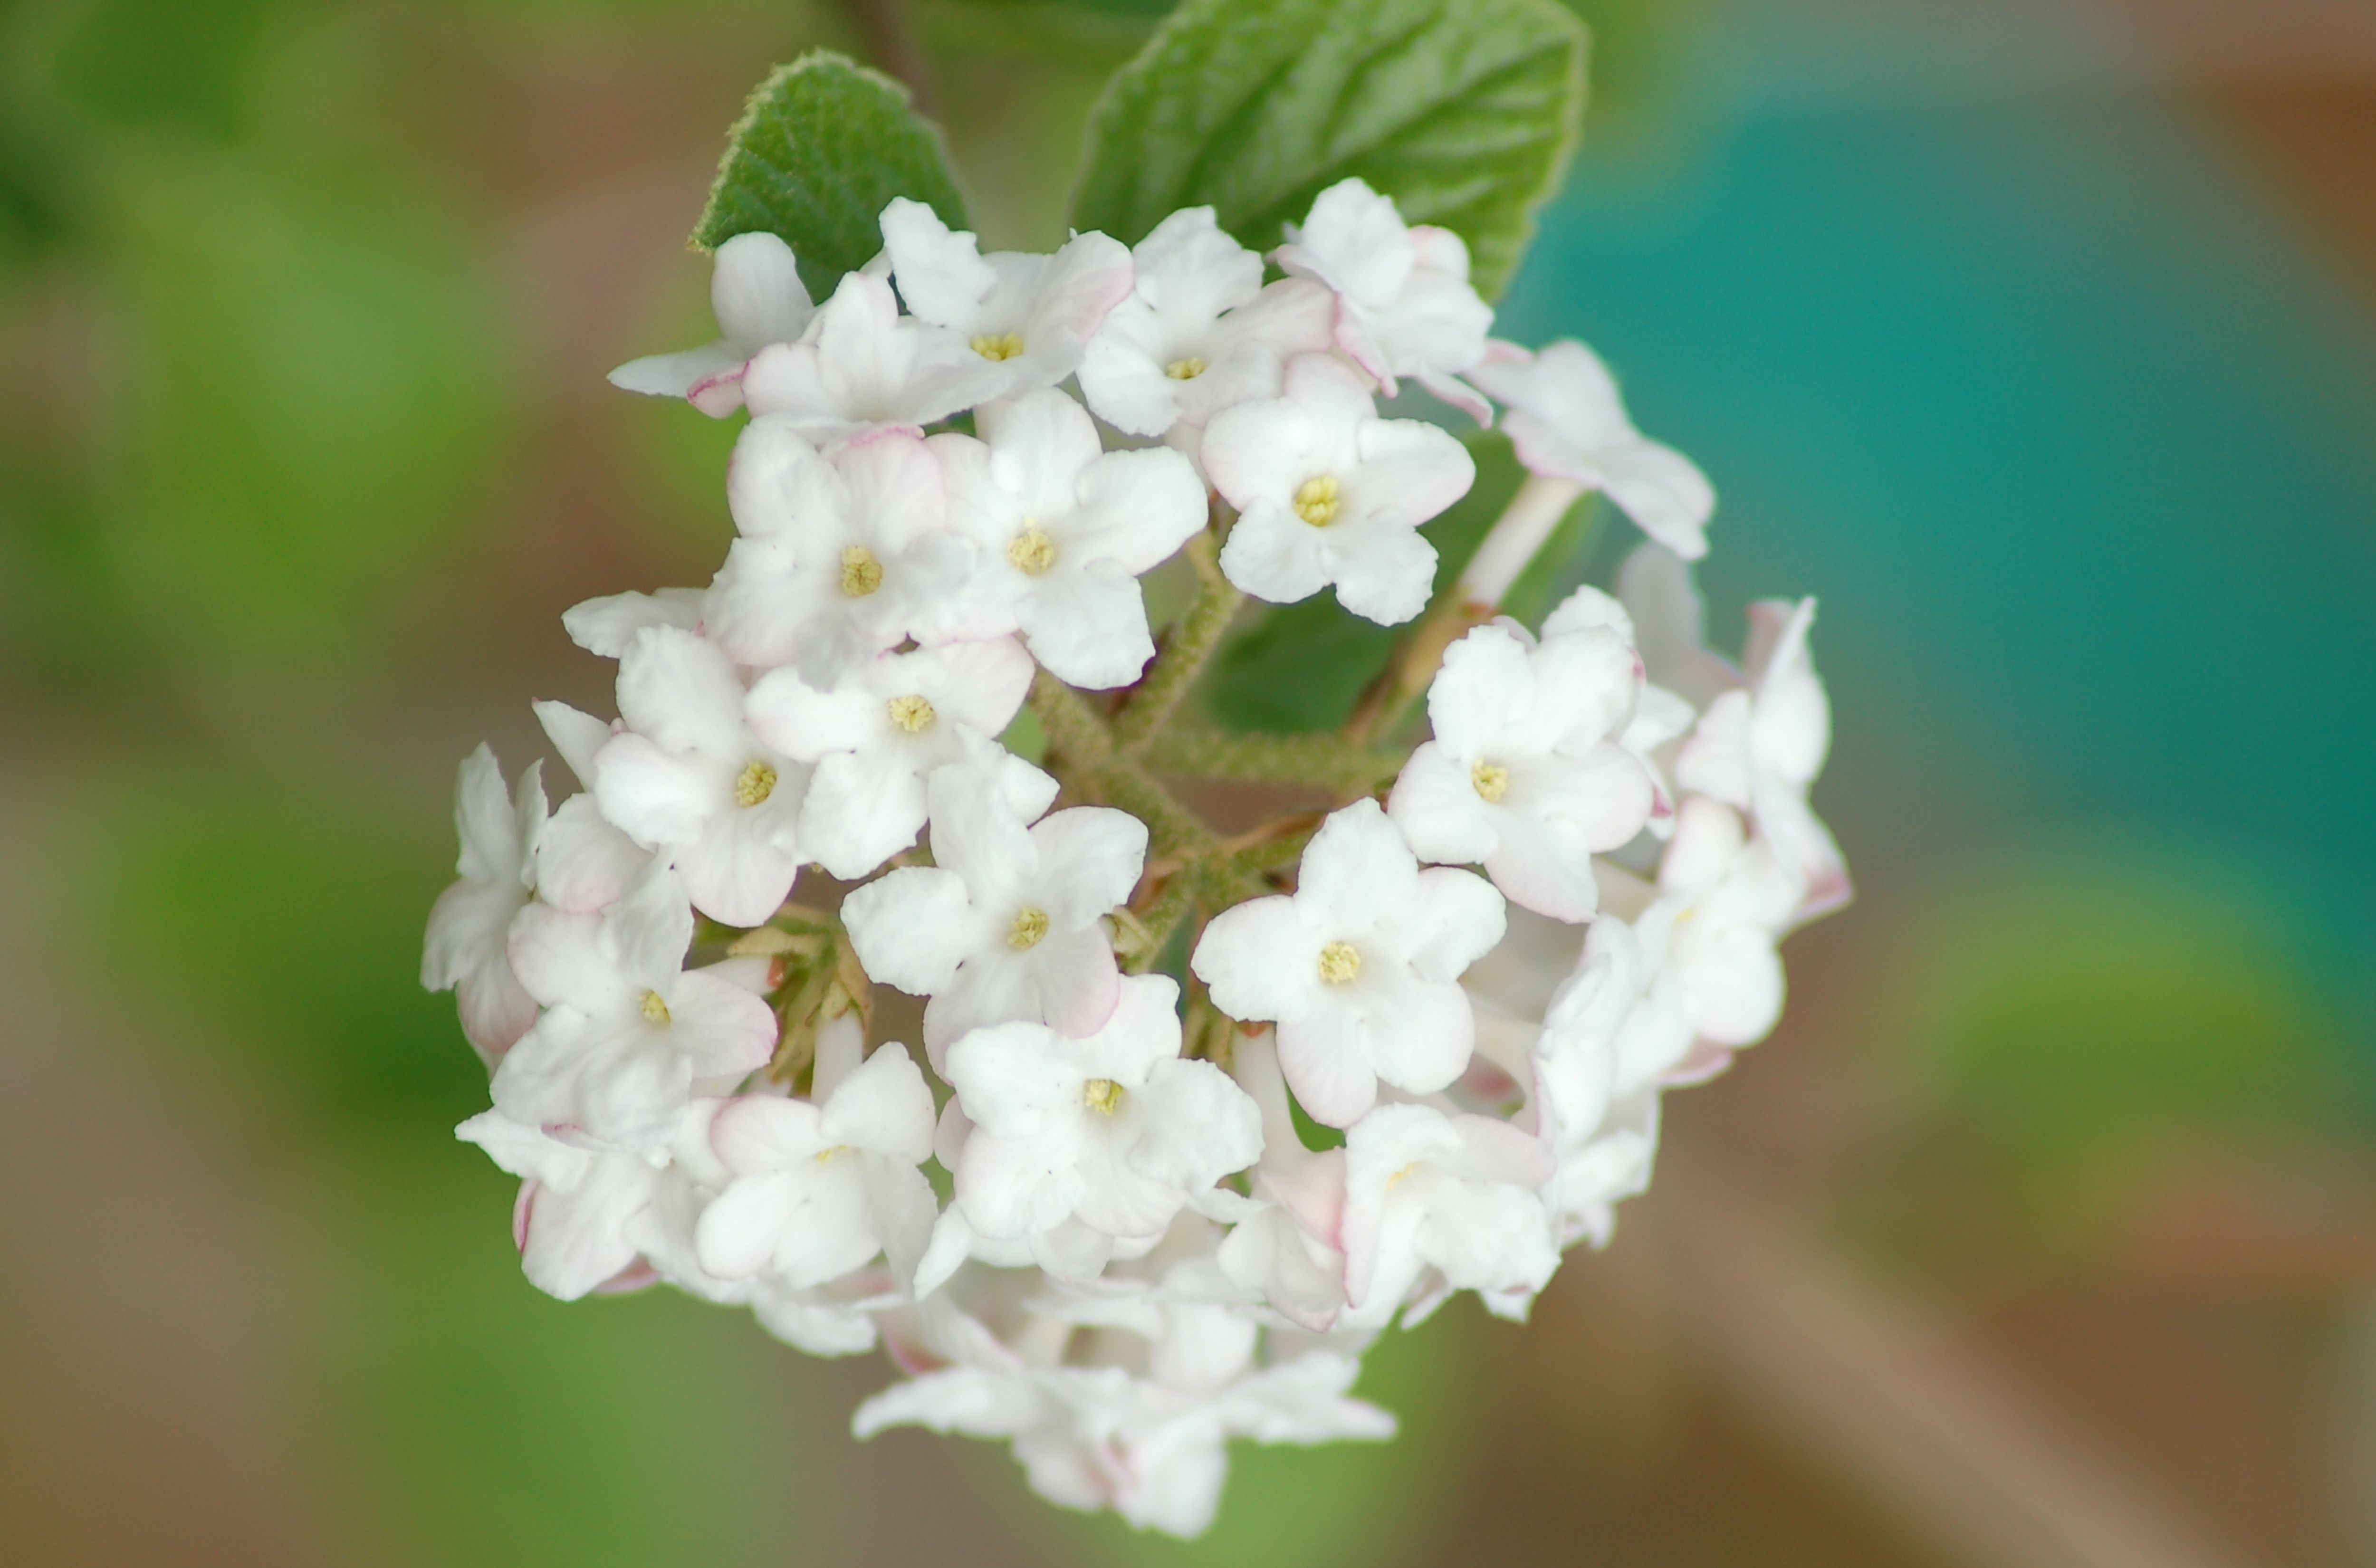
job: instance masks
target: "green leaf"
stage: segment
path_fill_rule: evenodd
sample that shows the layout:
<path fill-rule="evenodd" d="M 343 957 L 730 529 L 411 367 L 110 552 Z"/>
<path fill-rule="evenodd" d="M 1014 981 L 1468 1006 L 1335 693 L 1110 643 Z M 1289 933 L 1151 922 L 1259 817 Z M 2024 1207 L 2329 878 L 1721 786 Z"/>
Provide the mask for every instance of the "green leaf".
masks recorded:
<path fill-rule="evenodd" d="M 953 228 L 968 227 L 964 208 L 938 128 L 911 112 L 908 89 L 838 54 L 816 50 L 775 71 L 755 89 L 729 137 L 729 147 L 691 243 L 707 251 L 744 232 L 772 232 L 790 244 L 810 293 L 821 299 L 880 251 L 879 213 L 895 197 L 904 196 L 928 204 Z"/>
<path fill-rule="evenodd" d="M 1395 199 L 1407 220 L 1448 226 L 1468 243 L 1478 288 L 1491 299 L 1507 287 L 1532 232 L 1532 211 L 1554 191 L 1574 137 L 1583 101 L 1584 28 L 1553 0 L 1187 0 L 1112 80 L 1093 116 L 1087 160 L 1075 195 L 1074 224 L 1135 244 L 1173 209 L 1210 203 L 1223 227 L 1255 249 L 1272 248 L 1323 188 L 1356 174 Z"/>
<path fill-rule="evenodd" d="M 1348 718 L 1362 690 L 1384 667 L 1407 626 L 1381 626 L 1341 609 L 1330 589 L 1310 599 L 1269 609 L 1255 624 L 1223 647 L 1207 679 L 1206 706 L 1217 721 L 1232 730 L 1293 733 L 1336 729 Z M 1477 464 L 1477 479 L 1465 497 L 1421 529 L 1438 550 L 1435 592 L 1448 587 L 1527 477 L 1505 436 L 1482 432 L 1466 442 Z"/>

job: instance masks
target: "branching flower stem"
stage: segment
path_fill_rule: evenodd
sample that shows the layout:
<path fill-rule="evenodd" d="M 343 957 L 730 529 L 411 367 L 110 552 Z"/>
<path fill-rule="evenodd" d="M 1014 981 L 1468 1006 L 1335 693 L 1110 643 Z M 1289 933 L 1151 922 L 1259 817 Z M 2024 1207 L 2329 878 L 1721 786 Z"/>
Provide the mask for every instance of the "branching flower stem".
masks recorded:
<path fill-rule="evenodd" d="M 1114 721 L 1112 738 L 1115 747 L 1126 754 L 1139 755 L 1155 741 L 1223 639 L 1243 600 L 1243 594 L 1223 576 L 1218 565 L 1219 535 L 1211 528 L 1190 540 L 1184 551 L 1198 573 L 1199 587 L 1196 598 Z"/>

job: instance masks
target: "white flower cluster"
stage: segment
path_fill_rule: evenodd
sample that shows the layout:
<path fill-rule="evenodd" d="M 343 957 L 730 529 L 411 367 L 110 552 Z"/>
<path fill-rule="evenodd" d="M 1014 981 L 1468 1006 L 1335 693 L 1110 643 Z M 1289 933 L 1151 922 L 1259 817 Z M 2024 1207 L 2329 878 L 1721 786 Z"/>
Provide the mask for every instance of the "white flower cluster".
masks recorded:
<path fill-rule="evenodd" d="M 562 1299 L 659 1281 L 754 1311 L 771 1333 L 818 1355 L 887 1346 L 909 1377 L 858 1411 L 860 1435 L 899 1422 L 1005 1440 L 1049 1498 L 1185 1535 L 1209 1522 L 1231 1437 L 1299 1443 L 1391 1434 L 1392 1417 L 1348 1396 L 1366 1343 L 1465 1290 L 1519 1318 L 1574 1241 L 1606 1241 L 1614 1204 L 1647 1182 L 1662 1089 L 1706 1075 L 1772 1027 L 1783 995 L 1776 941 L 1847 893 L 1840 857 L 1806 802 L 1828 742 L 1827 706 L 1806 647 L 1812 604 L 1759 606 L 1744 671 L 1704 650 L 1683 557 L 1699 554 L 1712 496 L 1695 468 L 1634 432 L 1589 350 L 1497 344 L 1456 235 L 1403 222 L 1390 200 L 1350 180 L 1327 191 L 1265 268 L 1203 208 L 1176 212 L 1134 250 L 1090 232 L 1049 255 L 991 254 L 905 199 L 883 212 L 884 255 L 814 308 L 781 239 L 747 233 L 716 254 L 717 343 L 621 368 L 619 385 L 748 416 L 726 482 L 738 538 L 710 587 L 583 603 L 564 618 L 578 644 L 618 663 L 616 721 L 541 703 L 546 734 L 584 789 L 552 809 L 535 766 L 508 789 L 483 746 L 461 767 L 459 878 L 430 916 L 423 982 L 458 991 L 464 1029 L 493 1069 L 493 1107 L 459 1130 L 521 1182 L 514 1230 L 530 1280 Z M 1508 431 L 1557 512 L 1582 488 L 1603 490 L 1651 535 L 1611 595 L 1580 588 L 1535 633 L 1477 606 L 1427 689 L 1428 739 L 1392 785 L 1303 826 L 1309 842 L 1191 915 L 1167 976 L 1153 912 L 1184 872 L 1157 857 L 1145 821 L 1060 779 L 1001 743 L 1032 690 L 1132 688 L 1158 656 L 1138 578 L 1201 537 L 1228 585 L 1275 602 L 1333 588 L 1348 612 L 1397 624 L 1428 607 L 1436 553 L 1417 529 L 1469 488 L 1472 461 L 1440 423 L 1378 413 L 1404 380 Z M 923 997 L 921 1051 L 870 1038 L 876 984 Z M 854 886 L 833 910 L 790 900 L 816 868 Z M 1541 530 L 1539 490 L 1488 541 Z"/>

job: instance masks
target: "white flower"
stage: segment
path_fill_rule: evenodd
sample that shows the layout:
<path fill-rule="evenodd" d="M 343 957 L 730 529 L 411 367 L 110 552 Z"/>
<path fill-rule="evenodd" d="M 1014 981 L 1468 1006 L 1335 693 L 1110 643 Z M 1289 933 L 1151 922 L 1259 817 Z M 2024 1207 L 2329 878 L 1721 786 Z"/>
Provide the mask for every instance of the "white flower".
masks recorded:
<path fill-rule="evenodd" d="M 807 770 L 753 734 L 743 720 L 744 689 L 732 665 L 718 647 L 692 634 L 663 626 L 641 630 L 621 659 L 617 691 L 624 728 L 605 742 L 593 757 L 593 791 L 603 816 L 639 843 L 669 851 L 695 906 L 723 923 L 748 927 L 765 922 L 788 897 L 803 859 L 796 830 Z"/>
<path fill-rule="evenodd" d="M 1013 639 L 1003 637 L 878 656 L 832 691 L 818 691 L 790 668 L 773 671 L 755 683 L 747 702 L 748 723 L 758 737 L 796 761 L 815 765 L 798 822 L 802 852 L 844 880 L 866 876 L 889 856 L 912 844 L 927 817 L 926 779 L 938 766 L 982 758 L 1018 711 L 1032 679 L 1033 661 Z"/>
<path fill-rule="evenodd" d="M 556 752 L 589 791 L 570 797 L 552 812 L 537 844 L 535 871 L 538 897 L 545 902 L 575 913 L 597 912 L 618 900 L 655 857 L 604 817 L 590 789 L 596 756 L 617 731 L 614 726 L 560 702 L 543 701 L 532 706 Z"/>
<path fill-rule="evenodd" d="M 1707 796 L 1685 796 L 1676 831 L 1662 858 L 1656 900 L 1633 923 L 1652 978 L 1621 1034 L 1616 1093 L 1623 1094 L 1685 1068 L 1694 1045 L 1704 1042 L 1724 1055 L 1764 1038 L 1779 1017 L 1785 981 L 1776 944 L 1801 909 L 1806 885 L 1763 838 L 1751 838 L 1737 811 Z"/>
<path fill-rule="evenodd" d="M 1515 345 L 1496 342 L 1491 356 L 1469 371 L 1471 379 L 1507 409 L 1503 423 L 1522 461 L 1531 471 L 1604 493 L 1654 540 L 1685 559 L 1696 560 L 1706 552 L 1705 528 L 1715 504 L 1713 490 L 1704 474 L 1683 455 L 1638 434 L 1624 411 L 1616 385 L 1599 360 L 1581 342 L 1569 339 L 1552 343 L 1535 355 Z"/>
<path fill-rule="evenodd" d="M 1621 920 L 1606 918 L 1593 922 L 1575 968 L 1555 990 L 1530 1052 L 1537 1132 L 1556 1152 L 1559 1169 L 1548 1194 L 1560 1222 L 1562 1246 L 1582 1238 L 1604 1246 L 1613 1230 L 1614 1204 L 1646 1188 L 1657 1132 L 1657 1090 L 1637 1087 L 1623 1099 L 1613 1099 L 1621 1066 L 1622 1034 L 1638 1004 L 1645 978 L 1640 944 L 1632 927 Z"/>
<path fill-rule="evenodd" d="M 1807 644 L 1816 605 L 1810 598 L 1796 603 L 1764 600 L 1752 606 L 1746 687 L 1720 695 L 1711 703 L 1676 760 L 1677 778 L 1683 788 L 1706 794 L 1751 813 L 1759 833 L 1807 884 L 1807 907 L 1800 912 L 1808 918 L 1845 904 L 1850 891 L 1838 846 L 1808 804 L 1808 791 L 1825 761 L 1830 737 L 1830 707 Z"/>
<path fill-rule="evenodd" d="M 928 205 L 899 196 L 881 214 L 881 229 L 899 293 L 917 318 L 951 330 L 980 360 L 1003 372 L 1002 383 L 988 396 L 1002 397 L 1055 385 L 1080 366 L 1085 346 L 1132 287 L 1132 256 L 1126 247 L 1101 232 L 1078 233 L 1052 255 L 999 252 L 981 256 L 973 232 L 950 231 Z"/>
<path fill-rule="evenodd" d="M 1270 1030 L 1249 1036 L 1241 1034 L 1233 1045 L 1232 1074 L 1261 1109 L 1265 1153 L 1251 1175 L 1257 1207 L 1230 1229 L 1217 1250 L 1215 1261 L 1222 1276 L 1240 1288 L 1255 1292 L 1287 1322 L 1319 1334 L 1332 1329 L 1343 1306 L 1343 1257 L 1337 1246 L 1345 1196 L 1343 1148 L 1307 1150 L 1295 1127 Z"/>
<path fill-rule="evenodd" d="M 575 1127 L 591 1143 L 626 1149 L 651 1148 L 668 1136 L 700 1079 L 746 1074 L 766 1063 L 776 1036 L 776 1018 L 764 1000 L 726 980 L 681 968 L 693 933 L 693 916 L 678 877 L 656 868 L 621 903 L 600 917 L 534 906 L 515 922 L 509 957 L 522 982 L 547 1010 L 505 1056 L 493 1079 L 494 1106 L 511 1119 L 534 1125 Z"/>
<path fill-rule="evenodd" d="M 1497 1315 L 1523 1317 L 1526 1304 L 1555 1271 L 1560 1258 L 1541 1189 L 1554 1172 L 1550 1152 L 1540 1141 L 1495 1117 L 1445 1113 L 1425 1104 L 1380 1105 L 1348 1130 L 1346 1146 L 1347 1201 L 1343 1230 L 1348 1306 L 1341 1325 L 1382 1327 L 1434 1270 L 1448 1289 L 1474 1289 Z"/>
<path fill-rule="evenodd" d="M 909 638 L 930 645 L 966 633 L 975 551 L 944 530 L 945 499 L 940 467 L 921 439 L 911 433 L 885 429 L 842 443 L 822 455 L 785 422 L 754 419 L 737 442 L 728 478 L 729 501 L 740 533 L 711 588 L 707 609 L 710 633 L 738 662 L 766 668 L 796 662 L 805 679 L 824 690 L 835 686 L 871 659 Z"/>
<path fill-rule="evenodd" d="M 731 1279 L 764 1274 L 796 1291 L 822 1285 L 886 1255 L 895 1277 L 910 1280 L 937 1214 L 937 1204 L 919 1166 L 932 1152 L 935 1113 L 930 1090 L 903 1045 L 886 1044 L 826 1082 L 828 1042 L 821 1038 L 814 1102 L 754 1094 L 727 1102 L 711 1125 L 711 1146 L 731 1178 L 700 1217 L 695 1233 L 699 1262 L 710 1273 Z M 855 1027 L 838 1031 L 851 1056 L 863 1047 Z"/>
<path fill-rule="evenodd" d="M 992 1238 L 1035 1238 L 1075 1219 L 1107 1237 L 1158 1238 L 1182 1206 L 1195 1201 L 1222 1176 L 1253 1163 L 1263 1149 L 1259 1112 L 1250 1099 L 1218 1066 L 1182 1058 L 1177 982 L 1163 975 L 1125 979 L 1115 1012 L 1103 1028 L 1087 1038 L 1069 1038 L 1036 1023 L 1014 1023 L 975 1029 L 948 1048 L 946 1075 L 975 1126 L 956 1165 L 956 1200 L 974 1231 Z"/>
<path fill-rule="evenodd" d="M 1645 679 L 1630 720 L 1615 741 L 1642 766 L 1655 791 L 1648 827 L 1661 840 L 1671 835 L 1674 824 L 1673 791 L 1663 759 L 1669 744 L 1690 730 L 1698 715 L 1691 703 L 1677 693 Z M 1587 585 L 1577 588 L 1544 619 L 1541 635 L 1547 639 L 1604 627 L 1638 651 L 1647 674 L 1650 659 L 1641 649 L 1635 624 L 1624 604 L 1617 598 Z M 1656 546 L 1644 546 L 1674 562 L 1676 558 Z"/>
<path fill-rule="evenodd" d="M 457 1128 L 457 1139 L 478 1145 L 501 1169 L 524 1179 L 513 1216 L 514 1236 L 527 1276 L 538 1288 L 564 1301 L 576 1299 L 604 1286 L 632 1285 L 637 1258 L 657 1237 L 647 1217 L 669 1173 L 669 1158 L 588 1148 L 554 1137 L 542 1129 L 490 1109 Z M 682 1107 L 668 1140 L 673 1149 L 695 1146 L 705 1136 L 713 1104 L 697 1100 Z"/>
<path fill-rule="evenodd" d="M 742 380 L 745 363 L 764 347 L 797 339 L 810 321 L 814 307 L 796 268 L 793 254 L 784 241 L 772 233 L 753 232 L 730 238 L 714 253 L 711 302 L 720 338 L 696 349 L 637 359 L 611 371 L 608 380 L 623 389 L 649 395 L 685 398 L 702 411 L 719 419 L 743 405 Z"/>
<path fill-rule="evenodd" d="M 1215 1004 L 1232 1018 L 1277 1022 L 1279 1063 L 1300 1103 L 1318 1121 L 1346 1126 L 1371 1109 L 1380 1079 L 1416 1095 L 1442 1090 L 1460 1075 L 1471 1054 L 1476 1023 L 1457 976 L 1504 934 L 1504 902 L 1488 883 L 1465 870 L 1421 868 L 1399 832 L 1374 801 L 1361 800 L 1330 816 L 1303 852 L 1297 893 L 1254 899 L 1225 911 L 1209 923 L 1192 957 L 1193 970 L 1209 986 Z"/>
<path fill-rule="evenodd" d="M 1240 404 L 1215 416 L 1205 434 L 1201 459 L 1214 485 L 1241 513 L 1222 552 L 1221 565 L 1231 582 L 1255 597 L 1277 603 L 1301 600 L 1333 582 L 1344 608 L 1383 624 L 1408 620 L 1425 607 L 1432 584 L 1437 552 L 1416 529 L 1465 494 L 1474 479 L 1474 462 L 1460 443 L 1438 427 L 1418 421 L 1379 419 L 1360 374 L 1329 356 L 1307 353 L 1288 362 L 1281 398 Z"/>
<path fill-rule="evenodd" d="M 1052 778 L 1034 799 L 1016 800 L 1005 780 L 969 767 L 937 771 L 928 782 L 934 866 L 897 869 L 849 894 L 842 914 L 867 973 L 903 991 L 930 996 L 922 1034 L 936 1069 L 953 1040 L 978 1027 L 1017 1021 L 1043 1023 L 1066 1034 L 1087 1036 L 1106 1025 L 1116 1006 L 1121 982 L 1103 917 L 1128 897 L 1140 874 L 1147 844 L 1146 827 L 1135 817 L 1106 807 L 1068 808 L 1027 827 L 1055 794 Z"/>
<path fill-rule="evenodd" d="M 1348 178 L 1321 192 L 1301 228 L 1292 226 L 1276 258 L 1286 272 L 1320 280 L 1337 292 L 1336 344 L 1396 397 L 1397 376 L 1411 375 L 1433 394 L 1483 422 L 1491 414 L 1482 398 L 1458 378 L 1484 355 L 1493 314 L 1468 282 L 1469 260 L 1465 243 L 1449 229 L 1405 225 L 1393 201 L 1357 178 Z"/>
<path fill-rule="evenodd" d="M 902 315 L 889 281 L 855 272 L 846 275 L 798 342 L 773 344 L 754 355 L 742 374 L 743 394 L 754 416 L 775 415 L 819 442 L 856 434 L 873 425 L 921 427 L 1000 393 L 1008 378 L 998 366 L 977 354 L 958 334 Z"/>
<path fill-rule="evenodd" d="M 1201 429 L 1223 407 L 1280 393 L 1284 362 L 1294 354 L 1325 350 L 1332 340 L 1336 300 L 1325 286 L 1298 278 L 1264 286 L 1262 259 L 1218 228 L 1211 207 L 1174 211 L 1132 250 L 1136 279 L 1130 297 L 1115 307 L 1089 345 L 1079 370 L 1080 389 L 1092 410 L 1117 428 L 1140 436 L 1160 436 L 1178 423 Z"/>
<path fill-rule="evenodd" d="M 1568 631 L 1536 643 L 1512 623 L 1479 625 L 1448 648 L 1427 697 L 1433 739 L 1417 749 L 1404 767 L 1390 797 L 1389 813 L 1421 860 L 1481 864 L 1503 895 L 1527 909 L 1572 922 L 1588 919 L 1598 907 L 1592 856 L 1630 841 L 1646 824 L 1657 798 L 1652 778 L 1619 740 L 1633 719 L 1642 683 L 1642 665 L 1634 649 L 1607 626 Z"/>
<path fill-rule="evenodd" d="M 536 1004 L 516 977 L 506 956 L 507 933 L 535 887 L 538 849 L 548 819 L 539 765 L 531 764 L 508 797 L 493 751 L 482 743 L 462 764 L 457 774 L 454 815 L 460 849 L 457 880 L 436 900 L 426 925 L 421 982 L 429 991 L 457 990 L 459 1016 L 467 1038 L 490 1061 L 504 1052 L 535 1022 Z"/>
<path fill-rule="evenodd" d="M 1169 448 L 1104 453 L 1089 415 L 1060 390 L 1045 389 L 1022 396 L 995 423 L 987 442 L 956 434 L 930 438 L 946 476 L 950 530 L 976 543 L 988 588 L 1028 637 L 1033 656 L 1056 677 L 1076 686 L 1103 690 L 1135 682 L 1155 653 L 1137 577 L 1172 554 L 1206 522 L 1206 493 L 1190 461 Z"/>

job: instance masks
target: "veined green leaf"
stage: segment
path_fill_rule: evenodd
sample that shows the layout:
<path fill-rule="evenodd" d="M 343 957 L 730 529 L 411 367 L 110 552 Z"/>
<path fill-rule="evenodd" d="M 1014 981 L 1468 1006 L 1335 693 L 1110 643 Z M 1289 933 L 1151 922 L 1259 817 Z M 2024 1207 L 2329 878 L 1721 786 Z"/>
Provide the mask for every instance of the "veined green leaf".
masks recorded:
<path fill-rule="evenodd" d="M 903 196 L 927 203 L 953 228 L 967 227 L 965 210 L 937 128 L 913 113 L 905 86 L 838 54 L 816 50 L 775 71 L 755 89 L 733 130 L 707 206 L 691 239 L 705 251 L 745 232 L 772 232 L 792 246 L 805 286 L 818 299 L 829 293 L 844 273 L 860 268 L 880 250 L 879 213 L 894 197 Z"/>
<path fill-rule="evenodd" d="M 1468 243 L 1477 287 L 1491 299 L 1505 288 L 1532 233 L 1532 210 L 1553 192 L 1574 138 L 1583 99 L 1585 35 L 1581 23 L 1552 0 L 1186 0 L 1111 83 L 1092 118 L 1089 148 L 1075 198 L 1074 223 L 1135 244 L 1173 209 L 1210 203 L 1223 227 L 1258 250 L 1280 244 L 1285 224 L 1301 220 L 1319 190 L 1355 174 L 1395 199 L 1407 220 L 1447 226 Z"/>

